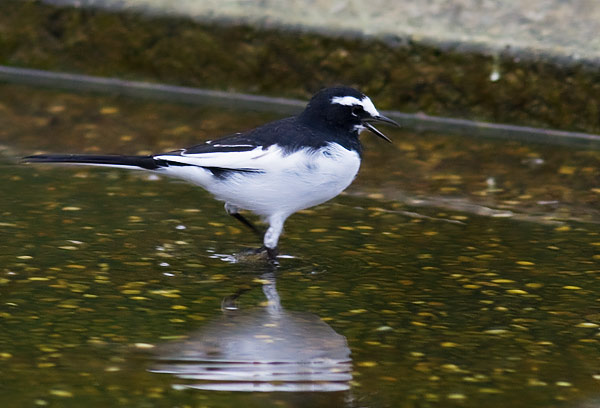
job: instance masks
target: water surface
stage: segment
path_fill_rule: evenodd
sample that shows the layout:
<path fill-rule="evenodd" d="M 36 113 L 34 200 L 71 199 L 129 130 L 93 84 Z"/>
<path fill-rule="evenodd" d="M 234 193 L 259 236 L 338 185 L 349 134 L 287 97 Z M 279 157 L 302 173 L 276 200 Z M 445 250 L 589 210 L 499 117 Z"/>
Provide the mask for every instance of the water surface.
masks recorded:
<path fill-rule="evenodd" d="M 99 152 L 133 154 L 165 151 L 251 127 L 276 118 L 274 114 L 150 102 L 125 98 L 65 93 L 2 84 L 0 96 L 1 191 L 0 212 L 0 401 L 3 406 L 83 406 L 96 407 L 213 406 L 481 407 L 592 406 L 600 397 L 600 153 L 593 151 L 435 134 L 421 134 L 385 129 L 395 143 L 392 147 L 365 133 L 366 154 L 360 176 L 344 196 L 290 217 L 280 244 L 285 256 L 273 277 L 284 316 L 303 316 L 336 339 L 345 339 L 350 352 L 351 379 L 342 377 L 344 386 L 333 392 L 253 392 L 213 391 L 192 386 L 196 380 L 158 372 L 162 350 L 171 350 L 220 325 L 227 313 L 249 314 L 258 323 L 269 306 L 263 292 L 265 264 L 254 259 L 231 263 L 231 255 L 258 245 L 255 237 L 224 212 L 222 206 L 201 189 L 179 181 L 115 169 L 19 165 L 17 157 L 37 152 Z M 222 311 L 222 300 L 240 293 L 233 310 Z M 313 351 L 326 341 L 311 343 Z"/>

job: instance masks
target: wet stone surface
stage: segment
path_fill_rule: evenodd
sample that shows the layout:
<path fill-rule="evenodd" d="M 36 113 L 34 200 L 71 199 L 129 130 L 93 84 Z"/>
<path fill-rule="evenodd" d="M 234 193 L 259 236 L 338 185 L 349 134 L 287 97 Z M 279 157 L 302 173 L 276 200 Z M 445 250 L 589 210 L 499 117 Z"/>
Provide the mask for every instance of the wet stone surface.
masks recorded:
<path fill-rule="evenodd" d="M 266 307 L 260 285 L 265 266 L 261 261 L 227 262 L 231 255 L 258 245 L 254 237 L 226 215 L 221 205 L 200 189 L 178 181 L 114 169 L 18 165 L 16 157 L 40 151 L 136 153 L 167 150 L 253 126 L 276 117 L 264 114 L 44 91 L 4 85 L 0 94 L 1 193 L 0 210 L 0 401 L 2 406 L 213 406 L 481 407 L 505 407 L 508 401 L 515 407 L 584 407 L 598 399 L 600 384 L 600 239 L 598 208 L 600 193 L 599 152 L 441 135 L 386 131 L 395 142 L 392 148 L 365 134 L 366 156 L 360 176 L 344 196 L 289 218 L 280 246 L 286 257 L 276 272 L 278 294 L 286 312 L 314 314 L 345 339 L 352 353 L 350 390 L 330 393 L 240 393 L 182 389 L 182 379 L 152 372 L 152 350 L 183 340 L 222 319 L 221 300 L 242 289 L 248 289 L 236 302 L 242 312 Z"/>

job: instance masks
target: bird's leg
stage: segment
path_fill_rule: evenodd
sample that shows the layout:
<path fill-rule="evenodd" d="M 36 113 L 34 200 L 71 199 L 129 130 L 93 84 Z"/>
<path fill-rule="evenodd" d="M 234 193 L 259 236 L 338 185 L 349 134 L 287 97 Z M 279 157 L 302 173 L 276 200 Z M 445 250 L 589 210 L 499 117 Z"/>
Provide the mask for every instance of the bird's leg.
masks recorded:
<path fill-rule="evenodd" d="M 257 284 L 261 284 L 263 287 L 263 291 L 269 302 L 269 313 L 281 313 L 281 306 L 278 294 L 275 285 L 275 267 L 272 263 L 267 265 L 267 269 L 260 276 L 259 280 L 255 279 L 239 288 L 236 292 L 231 295 L 227 296 L 222 300 L 221 309 L 224 312 L 230 312 L 238 310 L 238 305 L 237 300 L 245 293 L 253 289 Z"/>
<path fill-rule="evenodd" d="M 263 240 L 265 248 L 269 257 L 269 260 L 273 263 L 277 263 L 276 258 L 278 254 L 278 240 L 282 232 L 284 222 L 287 217 L 286 215 L 277 214 L 272 216 L 268 219 L 269 223 L 269 227 L 266 232 Z"/>
<path fill-rule="evenodd" d="M 248 291 L 252 289 L 252 286 L 247 285 L 237 290 L 234 294 L 225 297 L 222 301 L 221 306 L 222 311 L 230 311 L 238 309 L 237 304 L 237 299 L 243 294 Z"/>
<path fill-rule="evenodd" d="M 235 218 L 243 224 L 254 232 L 257 236 L 262 237 L 263 235 L 261 231 L 252 223 L 246 218 L 240 214 L 239 215 L 238 209 L 234 206 L 228 203 L 225 204 L 225 209 L 229 215 L 233 216 Z"/>
<path fill-rule="evenodd" d="M 233 214 L 229 214 L 238 220 L 243 224 L 253 231 L 258 237 L 261 237 L 262 235 L 261 231 L 253 224 L 247 219 L 245 217 L 238 213 L 231 213 Z"/>
<path fill-rule="evenodd" d="M 278 263 L 276 259 L 278 254 L 278 247 L 277 249 L 278 240 L 282 232 L 284 222 L 288 215 L 277 214 L 269 217 L 269 227 L 264 235 L 248 220 L 238 212 L 238 208 L 227 202 L 224 207 L 228 214 L 232 216 L 249 228 L 257 235 L 263 237 L 263 241 L 264 245 L 255 252 L 260 253 L 266 251 L 270 262 L 274 265 Z"/>

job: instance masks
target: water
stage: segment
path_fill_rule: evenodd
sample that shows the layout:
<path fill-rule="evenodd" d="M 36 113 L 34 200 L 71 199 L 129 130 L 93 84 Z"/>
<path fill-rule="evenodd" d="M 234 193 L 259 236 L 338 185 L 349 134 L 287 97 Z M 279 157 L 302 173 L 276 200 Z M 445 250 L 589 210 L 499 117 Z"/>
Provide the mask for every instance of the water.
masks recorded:
<path fill-rule="evenodd" d="M 274 272 L 257 259 L 232 260 L 244 249 L 258 246 L 257 240 L 200 189 L 178 181 L 123 170 L 19 165 L 15 158 L 38 151 L 128 153 L 158 152 L 192 144 L 275 119 L 276 115 L 47 91 L 3 84 L 0 99 L 1 188 L 0 215 L 0 402 L 2 406 L 106 407 L 204 406 L 291 407 L 507 407 L 592 407 L 600 398 L 600 156 L 599 152 L 438 134 L 420 134 L 384 129 L 396 144 L 391 147 L 363 134 L 367 152 L 360 176 L 346 194 L 330 202 L 290 217 L 280 244 L 285 257 Z M 270 345 L 293 345 L 294 353 Z M 294 340 L 276 341 L 288 332 Z"/>

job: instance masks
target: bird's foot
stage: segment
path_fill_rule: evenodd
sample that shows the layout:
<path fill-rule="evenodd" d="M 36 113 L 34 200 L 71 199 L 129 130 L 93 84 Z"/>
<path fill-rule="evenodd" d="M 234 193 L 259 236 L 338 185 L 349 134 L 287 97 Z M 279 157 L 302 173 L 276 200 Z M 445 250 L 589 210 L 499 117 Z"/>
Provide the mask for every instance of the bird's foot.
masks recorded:
<path fill-rule="evenodd" d="M 279 252 L 277 247 L 273 248 L 264 247 L 265 250 L 267 254 L 269 262 L 273 265 L 279 265 L 277 258 Z"/>
<path fill-rule="evenodd" d="M 226 296 L 222 301 L 221 306 L 221 310 L 224 311 L 233 311 L 238 310 L 237 297 L 233 296 Z"/>
<path fill-rule="evenodd" d="M 247 249 L 238 253 L 235 255 L 236 259 L 241 260 L 259 260 L 260 258 L 265 259 L 271 264 L 276 266 L 280 264 L 277 260 L 278 250 L 277 248 L 267 248 L 265 245 L 259 248 Z"/>

